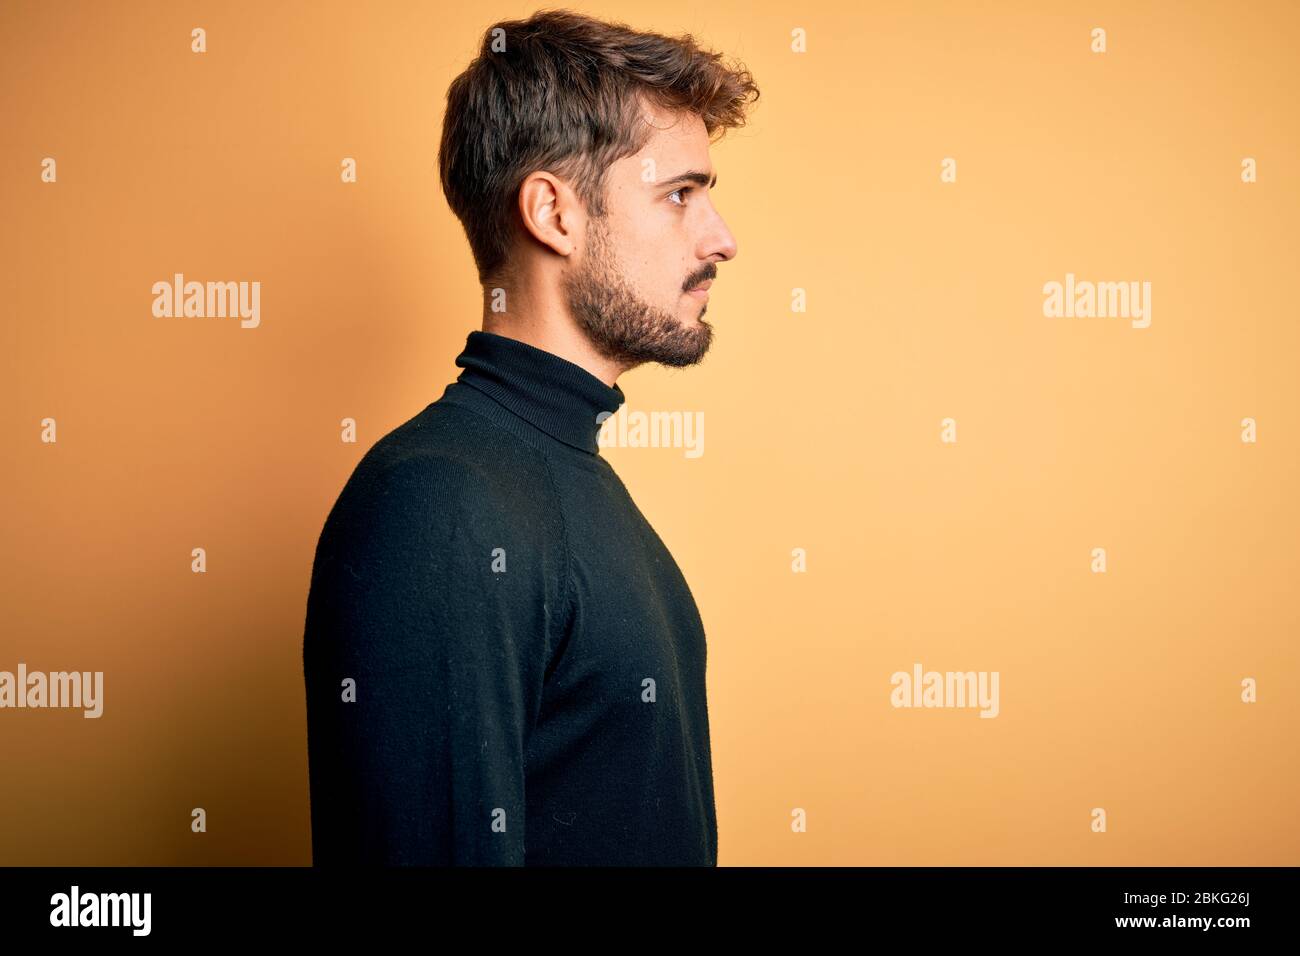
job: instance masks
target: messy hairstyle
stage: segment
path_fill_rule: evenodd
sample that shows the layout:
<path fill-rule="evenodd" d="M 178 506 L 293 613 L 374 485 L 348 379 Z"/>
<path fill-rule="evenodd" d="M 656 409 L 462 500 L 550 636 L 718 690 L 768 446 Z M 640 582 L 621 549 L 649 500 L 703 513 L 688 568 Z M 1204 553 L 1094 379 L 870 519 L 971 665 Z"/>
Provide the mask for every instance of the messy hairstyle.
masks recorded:
<path fill-rule="evenodd" d="M 605 215 L 605 175 L 611 163 L 639 151 L 654 130 L 642 120 L 641 99 L 672 111 L 688 111 L 700 117 L 711 140 L 745 123 L 746 108 L 760 95 L 751 75 L 742 65 L 723 62 L 721 54 L 701 49 L 690 35 L 675 37 L 635 31 L 623 24 L 605 22 L 565 10 L 539 12 L 525 20 L 502 21 L 486 29 L 476 58 L 449 86 L 439 154 L 440 181 L 450 206 L 465 228 L 481 284 L 496 278 L 506 264 L 519 186 L 530 172 L 546 169 L 569 183 L 594 218 Z"/>

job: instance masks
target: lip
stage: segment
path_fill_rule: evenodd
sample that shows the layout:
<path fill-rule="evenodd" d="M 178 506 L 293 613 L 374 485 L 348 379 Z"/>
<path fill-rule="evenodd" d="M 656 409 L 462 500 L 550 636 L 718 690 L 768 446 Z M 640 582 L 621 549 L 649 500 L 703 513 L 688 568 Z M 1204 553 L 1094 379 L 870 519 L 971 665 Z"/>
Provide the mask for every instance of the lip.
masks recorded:
<path fill-rule="evenodd" d="M 688 292 L 687 293 L 704 299 L 708 299 L 708 291 L 712 284 L 712 280 L 707 280 Z"/>

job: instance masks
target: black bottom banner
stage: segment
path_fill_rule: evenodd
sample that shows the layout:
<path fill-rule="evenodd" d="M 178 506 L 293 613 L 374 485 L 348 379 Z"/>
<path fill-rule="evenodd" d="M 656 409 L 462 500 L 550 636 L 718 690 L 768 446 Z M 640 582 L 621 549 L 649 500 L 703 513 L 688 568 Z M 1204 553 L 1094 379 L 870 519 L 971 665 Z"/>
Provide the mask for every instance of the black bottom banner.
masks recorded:
<path fill-rule="evenodd" d="M 0 868 L 0 912 L 6 941 L 36 936 L 47 942 L 62 935 L 87 946 L 113 941 L 221 942 L 382 940 L 410 932 L 436 945 L 499 942 L 518 932 L 521 941 L 558 943 L 557 933 L 609 931 L 632 942 L 686 925 L 693 936 L 792 933 L 819 935 L 842 929 L 864 942 L 884 933 L 927 942 L 944 938 L 990 941 L 1104 936 L 1177 946 L 1200 938 L 1230 947 L 1291 933 L 1296 868 L 865 868 L 571 869 L 403 868 L 342 871 L 312 868 L 39 868 Z"/>

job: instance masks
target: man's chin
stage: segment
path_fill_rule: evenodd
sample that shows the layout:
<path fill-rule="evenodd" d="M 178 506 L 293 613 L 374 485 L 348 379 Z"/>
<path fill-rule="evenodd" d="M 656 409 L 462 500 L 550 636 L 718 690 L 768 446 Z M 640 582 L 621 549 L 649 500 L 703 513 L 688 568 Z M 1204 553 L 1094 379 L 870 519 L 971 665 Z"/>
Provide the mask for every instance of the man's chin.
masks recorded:
<path fill-rule="evenodd" d="M 712 341 L 712 326 L 701 318 L 695 318 L 690 321 L 689 327 L 694 334 L 689 343 L 680 344 L 675 348 L 662 350 L 655 360 L 661 364 L 673 367 L 687 367 L 699 363 L 707 353 Z"/>

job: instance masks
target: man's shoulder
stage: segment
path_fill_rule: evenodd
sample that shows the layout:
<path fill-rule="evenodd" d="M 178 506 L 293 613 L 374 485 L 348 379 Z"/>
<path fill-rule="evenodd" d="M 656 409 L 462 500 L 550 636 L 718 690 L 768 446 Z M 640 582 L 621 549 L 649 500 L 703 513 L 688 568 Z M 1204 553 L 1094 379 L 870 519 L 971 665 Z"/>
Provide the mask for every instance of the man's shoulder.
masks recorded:
<path fill-rule="evenodd" d="M 381 470 L 413 460 L 439 460 L 467 465 L 518 464 L 541 464 L 540 453 L 525 442 L 476 412 L 445 400 L 428 405 L 421 411 L 385 434 L 371 446 L 359 464 Z"/>
<path fill-rule="evenodd" d="M 531 506 L 547 504 L 547 464 L 537 450 L 474 412 L 449 403 L 435 402 L 379 438 L 357 463 L 335 505 L 335 511 L 355 512 L 394 511 L 412 516 L 427 515 L 451 515 L 466 511 L 498 512 L 527 510 Z"/>

